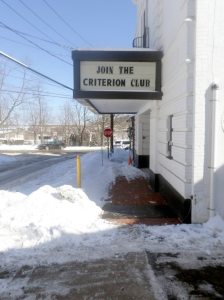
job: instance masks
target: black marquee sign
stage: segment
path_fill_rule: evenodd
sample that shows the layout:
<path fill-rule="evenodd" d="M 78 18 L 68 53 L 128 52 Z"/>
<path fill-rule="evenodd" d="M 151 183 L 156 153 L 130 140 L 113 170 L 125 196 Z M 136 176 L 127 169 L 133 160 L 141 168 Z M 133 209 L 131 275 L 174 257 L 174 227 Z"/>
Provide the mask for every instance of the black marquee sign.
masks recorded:
<path fill-rule="evenodd" d="M 158 51 L 141 50 L 111 51 L 104 50 L 100 51 L 90 50 L 74 50 L 72 53 L 72 57 L 74 65 L 74 91 L 73 96 L 77 99 L 147 99 L 158 100 L 162 98 L 161 87 L 161 61 L 162 53 Z"/>

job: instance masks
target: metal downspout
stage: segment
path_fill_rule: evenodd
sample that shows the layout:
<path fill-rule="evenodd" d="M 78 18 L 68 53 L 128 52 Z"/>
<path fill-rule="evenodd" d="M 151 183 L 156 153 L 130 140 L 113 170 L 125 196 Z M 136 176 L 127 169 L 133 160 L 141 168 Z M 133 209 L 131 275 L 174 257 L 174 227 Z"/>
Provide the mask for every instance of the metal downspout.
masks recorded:
<path fill-rule="evenodd" d="M 219 86 L 215 83 L 214 82 L 211 86 L 212 95 L 211 104 L 211 138 L 210 155 L 210 159 L 208 167 L 209 169 L 210 174 L 209 191 L 209 218 L 211 218 L 215 216 L 215 205 L 214 186 L 214 182 L 215 168 L 216 170 L 215 163 L 215 156 L 217 137 L 216 139 L 217 125 L 217 105 L 218 99 L 217 92 L 219 88 Z"/>

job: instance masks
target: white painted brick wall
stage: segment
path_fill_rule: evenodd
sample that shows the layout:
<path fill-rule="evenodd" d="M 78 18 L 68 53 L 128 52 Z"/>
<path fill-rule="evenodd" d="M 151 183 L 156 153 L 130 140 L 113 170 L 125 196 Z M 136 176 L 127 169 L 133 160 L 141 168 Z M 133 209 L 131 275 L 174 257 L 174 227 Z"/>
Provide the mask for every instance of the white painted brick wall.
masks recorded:
<path fill-rule="evenodd" d="M 163 71 L 163 81 L 162 88 L 164 95 L 162 102 L 160 104 L 160 114 L 161 119 L 159 123 L 160 133 L 159 131 L 158 141 L 164 149 L 164 144 L 167 148 L 168 136 L 167 120 L 169 115 L 173 114 L 173 131 L 172 135 L 173 147 L 172 152 L 173 160 L 169 160 L 166 156 L 160 155 L 158 161 L 162 174 L 165 178 L 183 197 L 188 198 L 191 196 L 190 189 L 189 190 L 192 174 L 192 163 L 189 150 L 192 146 L 192 127 L 191 123 L 192 109 L 193 81 L 192 72 L 189 72 L 189 68 L 185 61 L 187 57 L 187 48 L 186 44 L 187 34 L 187 30 L 184 23 L 175 37 L 170 35 L 171 41 L 170 43 L 166 35 L 166 42 L 168 46 L 168 52 L 166 52 L 164 48 Z M 186 164 L 185 157 L 188 157 L 188 164 Z M 178 15 L 183 15 L 183 12 Z"/>
<path fill-rule="evenodd" d="M 189 64 L 185 61 L 189 58 L 189 53 L 193 54 L 189 48 L 189 30 L 189 24 L 184 21 L 188 15 L 191 0 L 186 1 L 174 0 L 170 1 L 164 0 L 148 0 L 148 18 L 150 30 L 150 46 L 163 51 L 164 55 L 162 59 L 162 85 L 163 97 L 162 101 L 158 101 L 158 105 L 151 105 L 150 138 L 150 167 L 154 171 L 160 170 L 167 181 L 174 186 L 181 195 L 186 198 L 190 196 L 189 188 L 192 176 L 192 113 L 194 98 L 194 68 L 193 63 Z M 167 159 L 167 148 L 168 136 L 167 119 L 171 113 L 173 116 L 173 141 L 174 145 L 173 150 L 173 160 Z M 142 8 L 138 10 L 143 12 L 146 6 L 142 1 Z M 153 118 L 154 113 L 157 117 Z M 192 61 L 195 58 L 191 57 Z M 153 145 L 155 142 L 157 146 Z"/>
<path fill-rule="evenodd" d="M 211 83 L 215 81 L 219 84 L 216 123 L 215 164 L 215 191 L 214 196 L 215 210 L 224 218 L 224 129 L 222 129 L 222 120 L 224 116 L 224 7 L 224 0 L 148 0 L 148 19 L 150 30 L 150 47 L 158 50 L 162 50 L 164 54 L 162 61 L 162 82 L 163 100 L 156 102 L 152 101 L 144 107 L 151 110 L 150 117 L 150 168 L 156 173 L 160 173 L 185 199 L 193 195 L 192 222 L 205 222 L 209 216 L 209 184 L 210 180 L 208 167 L 211 142 L 211 126 L 209 117 L 211 107 L 208 97 L 208 93 Z M 173 160 L 166 159 L 168 137 L 167 118 L 173 114 Z M 134 0 L 139 2 L 139 17 L 146 7 L 146 0 Z M 145 113 L 142 108 L 140 113 Z M 138 35 L 142 35 L 139 30 Z"/>
<path fill-rule="evenodd" d="M 185 195 L 190 196 L 191 192 L 191 183 L 187 183 L 184 181 L 183 181 L 174 174 L 167 169 L 162 165 L 158 165 L 158 170 L 161 175 L 165 178 L 168 178 L 169 176 L 169 182 L 180 194 L 184 194 Z"/>
<path fill-rule="evenodd" d="M 217 81 L 220 86 L 218 107 L 217 108 L 217 128 L 216 132 L 217 138 L 215 153 L 215 192 L 214 197 L 215 207 L 215 211 L 224 217 L 224 143 L 224 133 L 221 127 L 221 116 L 224 110 L 224 94 L 223 90 L 224 76 L 224 60 L 223 56 L 224 48 L 224 0 L 218 0 L 212 1 L 206 0 L 199 0 L 197 4 L 196 29 L 196 73 L 195 98 L 194 143 L 194 162 L 193 193 L 195 197 L 193 211 L 193 222 L 203 222 L 207 220 L 209 216 L 209 184 L 210 180 L 209 173 L 209 150 L 211 143 L 211 120 L 209 124 L 210 105 L 209 96 L 205 96 L 209 93 L 211 83 Z"/>

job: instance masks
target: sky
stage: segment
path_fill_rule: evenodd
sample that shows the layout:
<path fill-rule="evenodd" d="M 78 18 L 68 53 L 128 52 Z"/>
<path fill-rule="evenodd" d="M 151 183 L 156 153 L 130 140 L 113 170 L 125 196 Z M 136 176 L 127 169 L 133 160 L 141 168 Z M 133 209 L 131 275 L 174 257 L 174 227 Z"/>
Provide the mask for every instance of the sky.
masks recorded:
<path fill-rule="evenodd" d="M 135 30 L 136 18 L 136 7 L 131 0 L 40 0 L 36 1 L 22 0 L 0 0 L 0 51 L 1 51 L 27 64 L 32 68 L 72 88 L 73 88 L 73 70 L 71 54 L 72 49 L 107 48 L 131 48 Z M 30 75 L 34 85 L 38 81 L 45 91 L 71 97 L 73 92 L 56 86 L 50 82 L 36 76 Z M 22 75 L 22 69 L 14 64 L 11 64 L 13 69 L 13 85 L 15 89 L 19 84 L 19 79 Z M 65 99 L 54 98 L 48 97 L 49 102 L 59 106 Z M 1 56 L 0 62 L 5 61 Z M 58 58 L 53 57 L 55 54 Z"/>
<path fill-rule="evenodd" d="M 137 178 L 144 175 L 142 171 L 128 164 L 128 151 L 117 148 L 110 160 L 107 159 L 107 152 L 95 151 L 81 156 L 82 174 L 82 189 L 76 188 L 76 165 L 73 158 L 48 167 L 13 181 L 11 188 L 0 190 L 0 258 L 1 274 L 7 274 L 0 279 L 0 298 L 7 299 L 29 298 L 24 296 L 25 291 L 32 286 L 32 282 L 40 283 L 39 278 L 35 280 L 29 280 L 29 274 L 38 274 L 32 271 L 35 266 L 45 265 L 53 263 L 59 264 L 75 261 L 88 261 L 146 251 L 153 253 L 167 253 L 166 264 L 171 264 L 171 258 L 175 258 L 175 263 L 188 268 L 200 268 L 204 265 L 223 265 L 224 229 L 224 221 L 218 216 L 210 219 L 206 224 L 188 224 L 157 226 L 150 226 L 140 225 L 126 226 L 113 223 L 101 218 L 102 206 L 108 202 L 108 189 L 118 176 L 126 176 L 127 180 Z M 16 146 L 18 151 L 7 155 L 0 154 L 0 166 L 26 159 L 18 153 L 21 146 Z M 66 287 L 60 273 L 53 285 L 46 281 L 43 285 L 47 290 L 55 292 L 54 284 L 62 290 Z M 22 266 L 26 266 L 20 280 L 16 275 Z M 151 287 L 156 294 L 158 293 L 158 284 Z M 31 266 L 32 272 L 26 272 L 27 266 Z M 0 149 L 6 149 L 7 145 L 0 145 Z M 155 299 L 167 299 L 167 297 L 155 297 Z M 168 273 L 169 277 L 173 283 L 174 278 Z M 134 275 L 139 278 L 140 272 Z M 11 298 L 7 297 L 10 292 Z"/>

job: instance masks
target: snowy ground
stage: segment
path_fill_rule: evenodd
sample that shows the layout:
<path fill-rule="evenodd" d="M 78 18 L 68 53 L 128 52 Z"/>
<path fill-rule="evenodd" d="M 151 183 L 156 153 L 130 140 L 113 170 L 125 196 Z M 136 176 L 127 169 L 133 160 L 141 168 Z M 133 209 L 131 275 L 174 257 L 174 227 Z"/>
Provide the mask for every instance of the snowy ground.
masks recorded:
<path fill-rule="evenodd" d="M 128 158 L 128 151 L 117 149 L 115 153 L 108 161 L 106 152 L 98 151 L 86 154 L 81 157 L 82 171 L 82 189 L 76 188 L 76 165 L 73 159 L 42 170 L 38 177 L 14 187 L 13 190 L 0 190 L 0 265 L 2 269 L 18 268 L 24 266 L 36 266 L 54 263 L 64 263 L 74 261 L 87 261 L 112 257 L 116 255 L 145 251 L 154 252 L 181 253 L 181 262 L 190 268 L 189 253 L 193 256 L 199 254 L 214 257 L 220 257 L 224 252 L 224 222 L 218 215 L 204 224 L 157 226 L 136 225 L 120 227 L 101 219 L 101 208 L 108 196 L 108 189 L 118 175 L 123 175 L 130 179 L 144 175 L 141 171 L 127 164 Z M 0 155 L 0 165 L 13 160 L 19 159 L 19 155 Z M 4 291 L 9 288 L 9 282 L 0 278 L 0 290 Z"/>
<path fill-rule="evenodd" d="M 1 153 L 3 151 L 37 151 L 38 149 L 37 145 L 14 145 L 0 144 L 0 149 Z M 68 146 L 63 149 L 66 151 L 78 151 L 80 152 L 88 150 L 88 151 L 92 151 L 101 150 L 101 147 L 95 146 L 91 147 L 79 146 Z"/>

